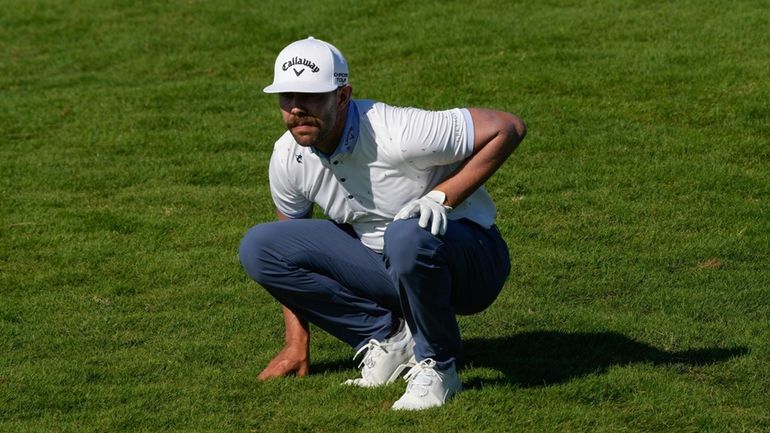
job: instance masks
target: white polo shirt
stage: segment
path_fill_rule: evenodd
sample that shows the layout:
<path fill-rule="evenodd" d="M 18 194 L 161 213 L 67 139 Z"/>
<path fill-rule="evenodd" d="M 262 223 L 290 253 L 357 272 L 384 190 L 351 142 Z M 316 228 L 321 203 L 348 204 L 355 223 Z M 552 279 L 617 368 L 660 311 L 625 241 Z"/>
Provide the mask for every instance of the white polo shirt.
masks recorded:
<path fill-rule="evenodd" d="M 396 107 L 370 100 L 352 100 L 342 138 L 334 154 L 326 155 L 316 149 L 299 145 L 288 131 L 276 142 L 269 166 L 270 189 L 277 209 L 286 216 L 294 218 L 306 215 L 315 202 L 329 218 L 337 222 L 350 224 L 367 247 L 379 252 L 383 250 L 383 234 L 397 212 L 410 202 L 429 192 L 459 166 L 462 161 L 472 155 L 474 130 L 470 114 L 466 109 L 435 111 Z M 486 228 L 495 223 L 496 207 L 486 191 L 482 186 L 448 214 L 450 219 L 467 218 Z"/>

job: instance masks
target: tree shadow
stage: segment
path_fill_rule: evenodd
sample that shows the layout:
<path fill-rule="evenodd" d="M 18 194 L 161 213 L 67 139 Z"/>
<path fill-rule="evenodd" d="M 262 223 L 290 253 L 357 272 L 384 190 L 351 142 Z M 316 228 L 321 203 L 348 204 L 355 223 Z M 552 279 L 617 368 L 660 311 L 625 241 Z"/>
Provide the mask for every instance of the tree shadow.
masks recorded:
<path fill-rule="evenodd" d="M 615 332 L 581 333 L 570 333 L 551 331 L 540 331 L 495 338 L 483 338 L 469 339 L 464 342 L 464 354 L 458 363 L 460 368 L 485 367 L 500 371 L 504 377 L 499 379 L 486 379 L 472 378 L 463 385 L 467 388 L 474 388 L 497 383 L 511 384 L 523 387 L 535 387 L 566 382 L 572 379 L 591 374 L 606 372 L 610 367 L 641 363 L 651 363 L 655 365 L 667 365 L 682 364 L 692 366 L 700 366 L 714 364 L 747 354 L 749 350 L 744 347 L 720 348 L 707 348 L 670 352 L 635 341 Z"/>

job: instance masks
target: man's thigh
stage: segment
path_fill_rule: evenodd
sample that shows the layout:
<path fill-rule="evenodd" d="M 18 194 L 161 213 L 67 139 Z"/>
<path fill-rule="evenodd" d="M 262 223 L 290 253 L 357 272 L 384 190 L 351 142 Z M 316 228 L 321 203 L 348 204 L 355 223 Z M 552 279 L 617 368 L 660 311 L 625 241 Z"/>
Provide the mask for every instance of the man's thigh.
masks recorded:
<path fill-rule="evenodd" d="M 391 311 L 400 312 L 397 292 L 384 266 L 381 255 L 364 246 L 349 226 L 336 224 L 332 221 L 319 219 L 297 219 L 257 225 L 244 237 L 244 243 L 257 244 L 262 253 L 275 258 L 274 262 L 292 269 L 298 268 L 321 275 L 335 281 L 358 296 L 372 300 Z"/>
<path fill-rule="evenodd" d="M 393 281 L 411 292 L 418 292 L 423 296 L 442 297 L 428 301 L 432 306 L 440 306 L 451 303 L 452 308 L 456 314 L 471 314 L 484 310 L 496 299 L 510 271 L 510 262 L 507 246 L 495 226 L 488 229 L 467 220 L 450 220 L 445 235 L 433 236 L 430 231 L 420 227 L 416 218 L 394 221 L 385 233 L 385 255 Z"/>

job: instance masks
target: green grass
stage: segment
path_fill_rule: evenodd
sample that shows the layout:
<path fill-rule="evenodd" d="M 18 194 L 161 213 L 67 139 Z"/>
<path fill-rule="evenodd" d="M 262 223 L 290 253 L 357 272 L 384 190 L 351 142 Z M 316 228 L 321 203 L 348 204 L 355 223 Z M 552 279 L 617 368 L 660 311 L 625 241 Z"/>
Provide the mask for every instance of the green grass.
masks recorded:
<path fill-rule="evenodd" d="M 770 6 L 764 1 L 513 1 L 362 1 L 270 2 L 173 0 L 160 2 L 78 0 L 0 0 L 0 432 L 79 432 L 418 431 L 767 432 L 770 426 L 770 193 Z M 255 376 L 281 346 L 282 328 L 278 305 L 242 273 L 236 254 L 241 235 L 251 225 L 274 218 L 265 171 L 273 141 L 282 131 L 275 100 L 260 91 L 271 79 L 273 57 L 287 42 L 310 35 L 332 41 L 349 57 L 355 96 L 420 107 L 484 106 L 515 112 L 527 121 L 530 135 L 488 186 L 500 209 L 499 225 L 511 248 L 513 271 L 499 300 L 484 314 L 460 318 L 467 348 L 460 373 L 467 389 L 442 410 L 395 414 L 388 408 L 404 389 L 401 383 L 372 391 L 338 386 L 356 373 L 351 350 L 319 331 L 313 333 L 314 375 L 260 383 Z"/>

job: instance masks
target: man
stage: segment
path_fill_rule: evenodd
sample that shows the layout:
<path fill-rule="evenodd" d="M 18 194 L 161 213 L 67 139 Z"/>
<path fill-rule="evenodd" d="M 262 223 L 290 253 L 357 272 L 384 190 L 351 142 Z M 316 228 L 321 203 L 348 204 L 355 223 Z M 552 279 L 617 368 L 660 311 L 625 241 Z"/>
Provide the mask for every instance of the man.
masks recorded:
<path fill-rule="evenodd" d="M 511 268 L 507 247 L 494 224 L 496 209 L 483 185 L 520 143 L 526 132 L 525 124 L 513 114 L 483 109 L 459 109 L 435 111 L 393 107 L 379 102 L 351 99 L 347 62 L 337 47 L 312 37 L 289 44 L 276 58 L 273 83 L 263 91 L 277 94 L 282 115 L 288 130 L 276 143 L 269 166 L 270 187 L 279 222 L 255 225 L 244 237 L 239 255 L 246 272 L 284 306 L 285 345 L 258 377 L 264 379 L 292 374 L 308 375 L 310 364 L 308 323 L 313 323 L 363 354 L 361 377 L 344 382 L 352 386 L 373 387 L 393 382 L 406 370 L 407 390 L 392 408 L 414 410 L 442 405 L 462 388 L 454 363 L 462 345 L 456 315 L 481 312 L 495 300 Z M 314 204 L 320 207 L 330 220 L 310 218 Z"/>

